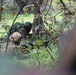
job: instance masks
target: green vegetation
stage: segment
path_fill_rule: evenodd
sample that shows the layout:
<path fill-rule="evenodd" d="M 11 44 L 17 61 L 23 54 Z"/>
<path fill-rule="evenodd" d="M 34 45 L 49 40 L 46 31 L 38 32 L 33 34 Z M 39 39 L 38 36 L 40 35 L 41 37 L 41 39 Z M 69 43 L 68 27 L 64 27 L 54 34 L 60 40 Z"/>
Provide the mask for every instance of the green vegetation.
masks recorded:
<path fill-rule="evenodd" d="M 15 57 L 11 60 L 14 62 L 24 64 L 28 67 L 34 68 L 42 66 L 40 67 L 47 67 L 45 68 L 49 69 L 55 65 L 53 64 L 56 64 L 59 59 L 59 53 L 58 48 L 60 47 L 58 47 L 60 40 L 60 39 L 67 31 L 71 29 L 76 19 L 76 10 L 75 6 L 76 8 L 75 2 L 67 0 L 63 0 L 67 8 L 72 12 L 74 12 L 70 15 L 67 10 L 64 10 L 65 7 L 60 2 L 59 0 L 54 0 L 51 2 L 48 0 L 47 4 L 43 3 L 45 4 L 43 6 L 39 8 L 38 6 L 38 10 L 35 9 L 35 7 L 37 8 L 36 6 L 30 5 L 26 5 L 24 12 L 18 15 L 17 19 L 14 21 L 17 22 L 23 23 L 28 22 L 35 23 L 32 28 L 33 29 L 35 29 L 35 31 L 31 32 L 33 31 L 29 32 L 33 35 L 30 37 L 27 36 L 26 39 L 22 39 L 20 43 L 17 47 L 17 50 L 21 52 L 24 57 L 24 54 L 27 58 L 23 60 L 19 60 L 19 58 L 17 59 L 18 54 L 16 51 Z M 17 4 L 12 4 L 12 7 L 10 2 L 10 6 L 5 8 L 4 9 L 2 15 L 2 17 L 0 23 L 0 38 L 6 37 L 11 26 L 17 14 L 19 9 L 21 8 L 16 5 Z M 23 45 L 30 43 L 28 42 L 32 42 L 36 45 L 35 46 L 34 45 L 32 49 L 32 46 L 28 45 L 28 48 L 23 49 L 22 46 Z M 3 48 L 6 42 L 1 43 L 2 39 L 1 41 L 0 39 L 0 44 L 3 44 Z M 42 13 L 43 7 L 47 7 L 45 9 Z M 32 11 L 30 12 L 29 13 L 29 8 Z M 42 5 L 40 5 L 36 4 L 39 6 L 40 6 Z M 45 41 L 49 41 L 48 43 Z M 41 12 L 39 12 L 40 10 L 41 10 Z M 38 28 L 38 27 L 39 26 L 41 27 Z M 41 25 L 43 24 L 44 26 Z M 37 1 L 36 3 L 38 3 Z M 37 27 L 37 25 L 38 23 L 38 25 Z M 42 9 L 40 9 L 41 8 L 42 8 Z M 30 52 L 27 52 L 28 51 Z"/>
<path fill-rule="evenodd" d="M 11 26 L 14 19 L 16 15 L 14 16 L 10 15 L 8 18 L 2 19 L 1 23 L 0 32 L 0 37 L 2 37 L 6 35 L 7 35 L 6 29 L 1 26 L 6 25 L 7 25 Z M 34 18 L 33 14 L 21 14 L 23 15 L 19 15 L 16 21 L 17 22 L 25 23 L 26 22 L 31 22 L 32 23 L 33 22 L 33 18 Z"/>
<path fill-rule="evenodd" d="M 13 61 L 14 62 L 19 63 L 19 61 L 22 65 L 23 64 L 27 65 L 27 67 L 35 68 L 39 66 L 39 62 L 41 66 L 44 66 L 48 69 L 54 65 L 58 59 L 58 54 L 57 50 L 58 50 L 56 45 L 52 45 L 54 44 L 50 45 L 50 49 L 51 48 L 53 52 L 49 54 L 50 50 L 49 48 L 41 47 L 39 49 L 38 48 L 32 49 L 29 47 L 30 54 L 25 53 L 25 55 L 29 55 L 29 57 L 28 58 L 24 60 L 20 60 L 20 61 L 16 58 L 14 56 Z M 16 22 L 20 22 L 23 23 L 29 21 L 29 22 L 33 22 L 33 18 L 34 18 L 33 14 L 24 14 L 20 15 L 17 19 Z M 10 27 L 15 16 L 13 17 L 12 15 L 12 17 L 7 20 L 6 18 L 4 23 L 2 19 L 1 25 L 2 24 L 3 25 L 4 24 L 8 24 Z M 1 28 L 0 37 L 6 36 L 4 35 L 8 35 L 7 34 L 4 28 L 2 30 Z M 29 39 L 27 38 L 26 40 L 21 43 L 23 44 L 27 43 L 26 44 L 33 39 Z M 39 42 L 40 41 L 43 39 L 39 40 L 41 39 L 34 39 L 34 42 L 37 42 L 39 44 L 43 43 L 44 42 Z M 53 62 L 51 57 L 50 54 L 51 54 L 54 59 L 54 62 Z M 37 55 L 37 50 L 38 50 L 38 54 Z"/>

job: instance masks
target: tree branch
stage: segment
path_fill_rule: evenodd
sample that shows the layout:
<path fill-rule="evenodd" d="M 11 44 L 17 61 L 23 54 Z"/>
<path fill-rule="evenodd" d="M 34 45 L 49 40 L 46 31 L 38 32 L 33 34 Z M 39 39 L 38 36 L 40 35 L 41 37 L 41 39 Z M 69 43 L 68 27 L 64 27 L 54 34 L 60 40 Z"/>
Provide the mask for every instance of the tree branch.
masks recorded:
<path fill-rule="evenodd" d="M 64 8 L 64 10 L 67 10 L 69 15 L 73 14 L 72 13 L 66 6 L 63 1 L 64 0 L 60 0 L 60 1 L 62 4 Z"/>
<path fill-rule="evenodd" d="M 11 30 L 16 20 L 20 13 L 23 9 L 25 5 L 28 1 L 29 0 L 26 0 L 24 4 L 21 9 L 20 9 L 18 13 L 13 21 L 13 22 L 8 34 L 6 47 L 5 54 L 6 54 L 8 46 L 9 37 L 11 33 Z"/>

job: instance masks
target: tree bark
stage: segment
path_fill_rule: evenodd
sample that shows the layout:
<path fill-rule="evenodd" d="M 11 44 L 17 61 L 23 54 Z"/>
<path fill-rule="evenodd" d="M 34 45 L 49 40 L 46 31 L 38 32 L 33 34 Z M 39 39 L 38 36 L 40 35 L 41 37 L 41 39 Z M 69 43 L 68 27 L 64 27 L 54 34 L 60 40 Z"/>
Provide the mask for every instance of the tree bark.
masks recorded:
<path fill-rule="evenodd" d="M 38 2 L 34 1 L 33 0 L 34 7 L 35 5 L 34 14 L 34 19 L 32 29 L 33 37 L 34 37 L 36 33 L 35 29 L 38 25 L 43 26 L 43 20 L 41 16 L 39 15 L 41 15 L 40 8 L 43 2 L 43 0 L 38 0 Z"/>
<path fill-rule="evenodd" d="M 3 3 L 3 0 L 0 1 L 1 2 L 0 7 L 0 22 L 2 18 L 2 13 L 3 9 L 2 7 Z"/>

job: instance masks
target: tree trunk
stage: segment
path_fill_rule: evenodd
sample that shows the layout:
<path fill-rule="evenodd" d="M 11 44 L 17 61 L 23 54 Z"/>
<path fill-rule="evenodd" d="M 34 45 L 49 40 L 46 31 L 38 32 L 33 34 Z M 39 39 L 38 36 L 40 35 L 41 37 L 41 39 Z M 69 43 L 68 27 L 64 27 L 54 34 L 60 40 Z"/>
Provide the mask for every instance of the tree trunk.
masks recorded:
<path fill-rule="evenodd" d="M 35 7 L 34 12 L 34 19 L 32 29 L 33 37 L 34 37 L 36 33 L 35 29 L 39 24 L 41 28 L 43 25 L 43 20 L 41 16 L 40 8 L 41 4 L 42 6 L 43 0 L 38 0 L 38 5 L 37 2 L 34 1 L 33 3 Z"/>
<path fill-rule="evenodd" d="M 0 3 L 1 3 L 0 6 L 0 22 L 2 18 L 2 13 L 3 9 L 2 6 L 3 4 L 3 0 L 1 0 Z"/>

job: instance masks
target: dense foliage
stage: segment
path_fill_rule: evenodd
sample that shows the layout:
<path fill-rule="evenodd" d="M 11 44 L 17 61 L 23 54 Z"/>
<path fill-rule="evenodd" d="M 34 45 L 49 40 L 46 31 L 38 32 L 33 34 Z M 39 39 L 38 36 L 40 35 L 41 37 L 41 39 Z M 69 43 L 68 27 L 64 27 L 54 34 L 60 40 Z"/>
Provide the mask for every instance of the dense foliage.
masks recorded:
<path fill-rule="evenodd" d="M 20 62 L 32 67 L 34 66 L 35 67 L 37 66 L 40 67 L 40 66 L 46 66 L 48 68 L 51 66 L 52 67 L 57 61 L 59 59 L 59 50 L 60 50 L 60 44 L 59 44 L 60 40 L 64 33 L 64 34 L 73 27 L 72 26 L 73 26 L 76 19 L 76 1 L 75 0 L 66 0 L 67 1 L 63 0 L 63 2 L 61 2 L 62 0 L 32 0 L 29 2 L 29 0 L 25 0 L 28 1 L 27 3 L 25 1 L 21 0 L 23 3 L 26 3 L 23 5 L 22 6 L 24 6 L 23 9 L 21 7 L 20 8 L 18 3 L 17 0 L 3 0 L 3 4 L 2 5 L 0 4 L 0 12 L 2 11 L 2 13 L 0 13 L 1 21 L 0 21 L 0 37 L 1 39 L 0 39 L 0 46 L 2 47 L 0 48 L 2 50 L 4 49 L 3 47 L 5 46 L 6 41 L 3 41 L 5 39 L 6 39 L 5 36 L 7 36 L 8 35 L 8 32 L 11 27 L 11 25 L 14 25 L 15 24 L 14 22 L 19 22 L 23 24 L 28 21 L 28 22 L 32 22 L 33 25 L 30 34 L 33 34 L 31 36 L 28 37 L 27 35 L 26 39 L 23 39 L 21 40 L 20 45 L 14 47 L 13 51 L 15 51 L 14 54 L 18 59 L 17 59 L 14 57 L 13 61 L 14 60 L 14 62 L 16 61 L 17 63 L 18 59 L 25 59 L 25 60 L 22 60 Z M 21 13 L 17 12 L 20 11 L 22 9 L 22 12 Z M 28 43 L 32 43 L 32 45 Z M 12 22 L 14 23 L 14 24 L 12 24 Z M 12 21 L 15 20 L 15 21 Z"/>

